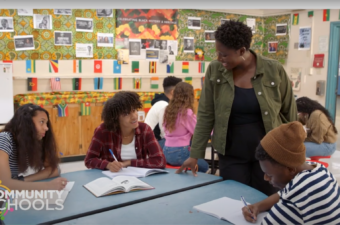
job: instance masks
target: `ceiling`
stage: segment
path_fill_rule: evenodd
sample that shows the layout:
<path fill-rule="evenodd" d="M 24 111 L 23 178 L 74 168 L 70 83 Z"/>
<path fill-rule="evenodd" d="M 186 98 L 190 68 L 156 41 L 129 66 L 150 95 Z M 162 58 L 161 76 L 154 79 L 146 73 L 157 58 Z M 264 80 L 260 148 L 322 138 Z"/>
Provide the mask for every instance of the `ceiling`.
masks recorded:
<path fill-rule="evenodd" d="M 303 11 L 306 9 L 207 9 L 210 11 L 222 12 L 229 13 L 239 14 L 257 16 L 268 16 L 284 14 L 289 14 L 298 11 Z"/>

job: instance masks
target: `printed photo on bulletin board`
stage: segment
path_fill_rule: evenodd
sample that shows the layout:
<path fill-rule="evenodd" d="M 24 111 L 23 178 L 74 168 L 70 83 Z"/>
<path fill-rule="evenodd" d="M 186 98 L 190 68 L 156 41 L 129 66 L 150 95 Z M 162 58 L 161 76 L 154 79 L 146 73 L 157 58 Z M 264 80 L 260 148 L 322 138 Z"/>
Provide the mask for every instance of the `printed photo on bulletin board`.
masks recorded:
<path fill-rule="evenodd" d="M 301 86 L 302 69 L 300 68 L 291 68 L 291 70 L 289 76 L 290 79 L 292 84 L 292 89 L 295 91 L 299 91 Z"/>

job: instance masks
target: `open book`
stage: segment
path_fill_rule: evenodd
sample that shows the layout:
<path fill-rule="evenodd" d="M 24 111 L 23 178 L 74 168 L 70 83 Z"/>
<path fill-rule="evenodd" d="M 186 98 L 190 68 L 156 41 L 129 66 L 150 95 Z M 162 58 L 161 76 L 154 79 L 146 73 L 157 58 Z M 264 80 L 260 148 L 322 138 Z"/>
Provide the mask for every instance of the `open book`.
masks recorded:
<path fill-rule="evenodd" d="M 102 173 L 107 176 L 113 178 L 117 176 L 126 176 L 141 177 L 145 177 L 153 174 L 160 173 L 168 173 L 168 171 L 160 169 L 152 169 L 133 167 L 129 167 L 125 168 L 121 168 L 123 169 L 117 172 L 103 171 Z"/>
<path fill-rule="evenodd" d="M 99 197 L 114 194 L 133 191 L 138 190 L 146 190 L 153 189 L 155 188 L 151 186 L 135 177 L 127 176 L 118 176 L 112 179 L 110 179 L 105 177 L 99 178 L 85 185 L 84 186 L 84 187 L 97 197 Z"/>
<path fill-rule="evenodd" d="M 75 182 L 70 182 L 70 180 L 62 191 L 59 192 L 62 194 L 58 195 L 55 191 L 51 194 L 50 193 L 45 196 L 40 196 L 36 195 L 36 197 L 30 198 L 25 198 L 25 201 L 21 196 L 17 196 L 17 202 L 21 204 L 22 205 L 26 205 L 33 204 L 40 205 L 41 201 L 34 201 L 38 199 L 43 200 L 44 204 L 46 201 L 48 205 L 54 205 L 59 204 L 57 205 L 63 204 L 67 197 L 69 193 L 72 189 L 74 185 Z M 30 196 L 34 196 L 35 195 L 30 192 L 28 192 L 29 197 Z"/>
<path fill-rule="evenodd" d="M 192 207 L 196 210 L 207 214 L 230 222 L 234 224 L 240 225 L 245 224 L 261 224 L 262 221 L 267 214 L 267 212 L 263 212 L 257 215 L 257 218 L 256 223 L 251 223 L 245 220 L 243 215 L 242 213 L 242 209 L 245 205 L 244 204 L 241 200 L 235 200 L 227 197 L 223 197 L 200 205 L 199 205 Z"/>

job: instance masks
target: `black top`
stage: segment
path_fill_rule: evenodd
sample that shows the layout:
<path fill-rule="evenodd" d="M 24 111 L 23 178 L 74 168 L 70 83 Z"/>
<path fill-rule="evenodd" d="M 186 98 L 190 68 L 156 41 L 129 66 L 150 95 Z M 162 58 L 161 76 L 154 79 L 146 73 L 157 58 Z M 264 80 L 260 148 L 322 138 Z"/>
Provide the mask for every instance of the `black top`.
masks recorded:
<path fill-rule="evenodd" d="M 163 93 L 161 94 L 156 94 L 154 99 L 151 102 L 152 107 L 156 102 L 160 101 L 164 101 L 169 102 L 169 100 L 167 96 Z M 162 139 L 160 135 L 161 134 L 159 126 L 159 124 L 157 124 L 154 129 L 153 131 L 155 136 L 157 140 L 161 140 Z"/>
<path fill-rule="evenodd" d="M 229 124 L 234 125 L 238 125 L 254 123 L 261 121 L 262 121 L 262 116 L 260 106 L 253 88 L 248 89 L 242 88 L 235 86 L 235 93 L 230 116 L 229 120 Z"/>

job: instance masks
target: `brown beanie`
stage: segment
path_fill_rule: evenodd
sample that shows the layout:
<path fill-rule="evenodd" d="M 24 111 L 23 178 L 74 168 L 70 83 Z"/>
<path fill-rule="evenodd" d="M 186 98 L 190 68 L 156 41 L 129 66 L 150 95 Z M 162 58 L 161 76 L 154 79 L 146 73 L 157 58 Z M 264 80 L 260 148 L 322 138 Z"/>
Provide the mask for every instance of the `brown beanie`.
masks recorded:
<path fill-rule="evenodd" d="M 274 160 L 283 165 L 292 168 L 300 166 L 304 163 L 306 158 L 305 153 L 305 148 L 304 141 L 306 137 L 306 133 L 303 126 L 300 122 L 294 121 L 294 122 L 283 124 L 276 128 L 272 130 L 261 140 L 261 144 L 264 149 Z"/>

